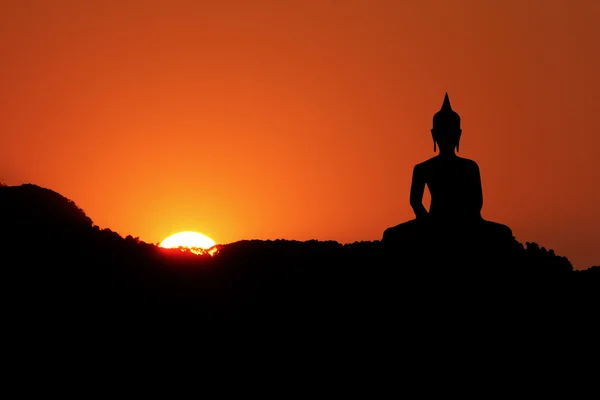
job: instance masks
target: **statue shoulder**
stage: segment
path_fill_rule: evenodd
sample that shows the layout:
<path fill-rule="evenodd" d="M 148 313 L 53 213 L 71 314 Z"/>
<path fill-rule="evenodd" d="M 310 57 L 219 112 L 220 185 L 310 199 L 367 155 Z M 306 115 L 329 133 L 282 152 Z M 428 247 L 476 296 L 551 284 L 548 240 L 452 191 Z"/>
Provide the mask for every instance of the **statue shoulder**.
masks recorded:
<path fill-rule="evenodd" d="M 417 170 L 425 170 L 430 168 L 434 165 L 436 161 L 436 157 L 434 157 L 422 162 L 415 165 L 414 169 Z"/>
<path fill-rule="evenodd" d="M 434 160 L 433 158 L 417 164 L 416 164 L 413 169 L 413 176 L 418 177 L 422 179 L 426 179 L 430 175 L 430 171 L 434 168 Z"/>
<path fill-rule="evenodd" d="M 473 160 L 460 157 L 462 158 L 459 158 L 463 164 L 473 169 L 475 169 L 479 170 L 479 165 Z"/>

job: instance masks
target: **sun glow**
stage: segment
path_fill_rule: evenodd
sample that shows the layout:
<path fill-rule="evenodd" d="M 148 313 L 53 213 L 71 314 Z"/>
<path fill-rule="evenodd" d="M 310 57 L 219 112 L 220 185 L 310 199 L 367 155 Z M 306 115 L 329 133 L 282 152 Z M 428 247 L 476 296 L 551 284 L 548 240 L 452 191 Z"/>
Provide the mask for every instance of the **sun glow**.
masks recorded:
<path fill-rule="evenodd" d="M 195 232 L 187 231 L 185 232 L 180 232 L 172 235 L 162 241 L 159 246 L 163 248 L 173 249 L 174 248 L 179 248 L 183 250 L 188 250 L 195 254 L 207 254 L 214 255 L 217 251 L 216 244 L 214 240 L 202 234 Z"/>

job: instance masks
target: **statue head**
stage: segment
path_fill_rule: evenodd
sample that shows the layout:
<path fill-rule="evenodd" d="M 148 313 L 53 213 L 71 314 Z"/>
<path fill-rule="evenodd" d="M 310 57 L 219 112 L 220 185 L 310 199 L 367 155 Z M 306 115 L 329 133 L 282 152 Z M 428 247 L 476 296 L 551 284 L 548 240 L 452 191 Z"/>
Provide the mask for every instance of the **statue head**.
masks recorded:
<path fill-rule="evenodd" d="M 440 146 L 440 148 L 456 149 L 458 152 L 460 138 L 462 131 L 460 127 L 460 116 L 451 107 L 449 98 L 447 92 L 446 94 L 441 108 L 433 117 L 433 127 L 431 130 L 432 136 L 434 143 L 434 151 L 436 151 L 436 144 Z"/>

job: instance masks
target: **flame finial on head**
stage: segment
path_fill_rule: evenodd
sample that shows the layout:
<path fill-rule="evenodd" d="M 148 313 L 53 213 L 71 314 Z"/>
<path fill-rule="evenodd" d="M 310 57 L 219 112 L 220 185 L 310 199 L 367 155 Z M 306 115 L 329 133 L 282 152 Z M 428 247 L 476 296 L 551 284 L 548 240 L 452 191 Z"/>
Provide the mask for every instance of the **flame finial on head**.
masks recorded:
<path fill-rule="evenodd" d="M 445 110 L 451 111 L 452 109 L 450 103 L 449 97 L 447 92 L 446 91 L 443 104 L 441 110 L 447 109 Z"/>

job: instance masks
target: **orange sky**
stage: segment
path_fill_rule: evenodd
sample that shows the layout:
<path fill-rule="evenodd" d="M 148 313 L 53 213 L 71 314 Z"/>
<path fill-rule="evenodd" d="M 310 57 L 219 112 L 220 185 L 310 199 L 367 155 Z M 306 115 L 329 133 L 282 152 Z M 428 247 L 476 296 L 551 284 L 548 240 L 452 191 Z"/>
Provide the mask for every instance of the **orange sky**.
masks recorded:
<path fill-rule="evenodd" d="M 434 155 L 430 132 L 432 115 L 440 108 L 446 90 L 453 107 L 462 116 L 463 130 L 460 155 L 479 162 L 484 186 L 483 217 L 509 225 L 519 241 L 534 241 L 569 258 L 578 269 L 600 264 L 600 163 L 594 159 L 600 143 L 600 57 L 597 50 L 600 37 L 600 2 L 579 0 L 428 0 L 321 0 L 117 1 L 1 0 L 0 11 L 0 177 L 8 184 L 34 183 L 52 189 L 75 201 L 99 225 L 155 243 L 180 230 L 197 230 L 224 244 L 242 239 L 314 239 L 344 242 L 380 239 L 384 229 L 414 217 L 408 201 L 412 165 Z"/>

